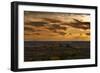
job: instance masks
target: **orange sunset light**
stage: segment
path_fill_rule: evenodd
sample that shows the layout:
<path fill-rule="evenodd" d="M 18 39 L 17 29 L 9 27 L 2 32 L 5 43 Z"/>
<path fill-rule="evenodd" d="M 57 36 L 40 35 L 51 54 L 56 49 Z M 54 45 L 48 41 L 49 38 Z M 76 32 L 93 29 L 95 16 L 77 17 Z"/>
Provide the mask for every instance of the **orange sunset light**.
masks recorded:
<path fill-rule="evenodd" d="M 62 13 L 46 12 L 38 12 L 24 11 L 24 37 L 25 41 L 90 41 L 90 14 L 78 13 Z"/>

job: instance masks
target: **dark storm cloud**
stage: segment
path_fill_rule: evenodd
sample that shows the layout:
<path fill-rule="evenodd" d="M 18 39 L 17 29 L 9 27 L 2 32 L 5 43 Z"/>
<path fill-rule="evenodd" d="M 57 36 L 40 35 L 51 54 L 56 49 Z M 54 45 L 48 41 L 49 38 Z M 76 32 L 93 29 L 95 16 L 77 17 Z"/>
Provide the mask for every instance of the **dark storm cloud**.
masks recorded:
<path fill-rule="evenodd" d="M 64 31 L 68 28 L 60 25 L 61 24 L 51 23 L 53 24 L 49 24 L 47 28 L 48 30 L 61 35 L 65 35 L 66 33 L 62 31 Z"/>
<path fill-rule="evenodd" d="M 64 30 L 68 29 L 67 28 L 63 26 L 61 26 L 58 24 L 52 24 L 52 28 Z"/>
<path fill-rule="evenodd" d="M 24 35 L 32 35 L 29 33 L 24 33 Z"/>
<path fill-rule="evenodd" d="M 90 33 L 86 33 L 86 35 L 90 35 Z"/>
<path fill-rule="evenodd" d="M 33 34 L 40 35 L 40 33 L 38 33 L 36 32 L 36 33 Z"/>
<path fill-rule="evenodd" d="M 63 28 L 59 26 L 59 28 L 58 28 L 58 25 L 54 25 L 54 26 L 47 28 L 48 30 L 52 31 L 52 32 L 57 33 L 57 34 L 64 35 L 67 34 L 64 31 L 61 30 L 65 30 L 66 27 L 64 27 Z M 64 28 L 64 29 L 63 29 Z"/>
<path fill-rule="evenodd" d="M 36 27 L 40 27 L 45 25 L 49 23 L 41 21 L 40 21 L 36 21 L 32 22 L 29 22 L 28 25 L 31 25 Z"/>
<path fill-rule="evenodd" d="M 43 20 L 48 21 L 52 23 L 61 22 L 60 20 L 48 18 L 43 18 Z"/>
<path fill-rule="evenodd" d="M 77 23 L 75 24 L 71 24 L 72 27 L 81 29 L 85 30 L 90 28 L 91 27 L 86 24 L 84 24 L 78 23 L 80 24 Z"/>
<path fill-rule="evenodd" d="M 66 23 L 62 23 L 62 25 L 68 25 L 75 28 L 84 29 L 82 30 L 90 29 L 90 22 L 83 22 L 76 19 L 72 19 L 76 22 Z"/>
<path fill-rule="evenodd" d="M 66 33 L 62 31 L 58 31 L 55 29 L 50 29 L 49 27 L 49 30 L 53 32 L 61 35 L 65 35 Z"/>
<path fill-rule="evenodd" d="M 65 35 L 67 33 L 63 32 L 62 32 L 58 31 L 60 32 L 56 32 L 61 35 Z"/>
<path fill-rule="evenodd" d="M 75 22 L 80 23 L 82 22 L 74 18 L 72 18 Z"/>
<path fill-rule="evenodd" d="M 36 31 L 32 28 L 28 27 L 24 27 L 24 30 L 29 31 L 35 32 Z"/>
<path fill-rule="evenodd" d="M 59 24 L 54 23 L 52 24 L 48 24 L 50 25 L 47 29 L 55 31 L 56 30 L 66 30 L 68 28 L 63 26 L 62 26 Z"/>
<path fill-rule="evenodd" d="M 46 28 L 50 31 L 56 32 L 56 29 L 50 27 Z"/>
<path fill-rule="evenodd" d="M 66 22 L 64 23 L 60 20 L 47 18 L 42 18 L 46 21 L 50 21 L 48 22 L 55 23 L 51 26 L 54 26 L 50 28 L 53 29 L 54 28 L 59 29 L 66 30 L 66 27 L 61 27 L 61 26 L 56 24 L 57 23 L 64 25 L 68 25 L 72 27 L 81 29 L 85 30 L 90 28 L 90 22 L 83 22 L 77 19 L 71 18 L 75 21 L 68 23 Z"/>
<path fill-rule="evenodd" d="M 34 32 L 40 32 L 42 30 L 35 30 L 34 28 L 28 27 L 24 27 L 24 28 L 25 31 L 29 31 L 33 33 Z"/>
<path fill-rule="evenodd" d="M 84 29 L 82 30 L 90 29 L 90 24 L 80 23 L 81 24 L 76 26 L 74 25 L 75 28 Z"/>

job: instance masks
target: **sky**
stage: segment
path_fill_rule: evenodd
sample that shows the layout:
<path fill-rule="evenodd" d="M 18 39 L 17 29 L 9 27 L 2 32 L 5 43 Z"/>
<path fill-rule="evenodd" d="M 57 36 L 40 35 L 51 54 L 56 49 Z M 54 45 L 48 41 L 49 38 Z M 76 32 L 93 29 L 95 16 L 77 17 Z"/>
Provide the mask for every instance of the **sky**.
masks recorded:
<path fill-rule="evenodd" d="M 62 13 L 58 12 L 60 13 L 56 12 L 40 12 L 28 11 L 24 11 L 24 40 L 27 41 L 90 41 L 90 14 L 82 13 Z"/>

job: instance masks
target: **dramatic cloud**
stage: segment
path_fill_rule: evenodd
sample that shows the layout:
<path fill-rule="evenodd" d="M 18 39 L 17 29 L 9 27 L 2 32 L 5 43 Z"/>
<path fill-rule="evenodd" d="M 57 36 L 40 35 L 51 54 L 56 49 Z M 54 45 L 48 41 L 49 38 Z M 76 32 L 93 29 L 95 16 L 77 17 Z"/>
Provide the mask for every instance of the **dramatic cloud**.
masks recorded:
<path fill-rule="evenodd" d="M 85 14 L 71 13 L 61 13 L 45 12 L 35 12 L 25 11 L 24 22 L 24 36 L 25 40 L 63 40 L 61 41 L 65 40 L 63 41 L 69 40 L 73 41 L 78 40 L 84 41 L 85 39 L 85 41 L 90 40 L 90 16 L 89 14 Z"/>
<path fill-rule="evenodd" d="M 28 25 L 30 25 L 38 27 L 44 26 L 45 24 L 49 24 L 47 22 L 39 21 L 35 22 L 29 22 Z"/>
<path fill-rule="evenodd" d="M 67 33 L 63 32 L 57 32 L 61 35 L 65 35 Z"/>
<path fill-rule="evenodd" d="M 60 25 L 62 24 L 52 24 L 52 26 L 50 27 L 61 30 L 66 30 L 67 28 L 63 26 Z"/>
<path fill-rule="evenodd" d="M 40 35 L 40 33 L 39 33 L 35 33 L 33 34 Z"/>
<path fill-rule="evenodd" d="M 40 30 L 32 28 L 32 26 L 30 27 L 26 27 L 25 25 L 24 30 L 25 32 L 28 32 L 32 34 L 32 33 L 36 33 L 36 35 L 38 31 L 39 33 L 43 31 L 44 30 Z M 27 34 L 28 34 L 29 33 L 27 33 Z"/>
<path fill-rule="evenodd" d="M 34 32 L 36 31 L 32 28 L 28 27 L 24 27 L 25 32 L 26 31 L 30 31 Z"/>
<path fill-rule="evenodd" d="M 68 28 L 63 26 L 62 26 L 59 24 L 53 23 L 55 24 L 49 24 L 49 25 L 48 29 L 51 30 L 55 31 L 56 30 L 66 30 Z"/>
<path fill-rule="evenodd" d="M 90 33 L 86 33 L 86 35 L 90 35 Z"/>
<path fill-rule="evenodd" d="M 59 23 L 63 21 L 61 21 L 56 19 L 50 18 L 43 18 L 43 20 L 53 23 L 57 23 L 55 22 Z"/>
<path fill-rule="evenodd" d="M 64 25 L 68 25 L 74 28 L 84 29 L 82 30 L 90 29 L 90 22 L 83 22 L 76 19 L 72 19 L 76 21 L 77 22 L 65 23 L 61 24 Z"/>

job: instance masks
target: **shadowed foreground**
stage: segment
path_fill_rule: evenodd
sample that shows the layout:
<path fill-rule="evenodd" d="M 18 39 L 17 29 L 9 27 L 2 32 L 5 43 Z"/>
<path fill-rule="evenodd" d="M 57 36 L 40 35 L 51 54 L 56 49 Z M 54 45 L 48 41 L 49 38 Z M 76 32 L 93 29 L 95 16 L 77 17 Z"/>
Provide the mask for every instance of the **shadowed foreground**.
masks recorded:
<path fill-rule="evenodd" d="M 24 60 L 25 62 L 32 61 L 40 61 L 55 60 L 60 60 L 75 59 L 85 59 L 90 58 L 90 42 L 88 41 L 25 41 L 24 44 Z"/>

